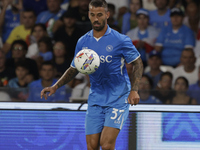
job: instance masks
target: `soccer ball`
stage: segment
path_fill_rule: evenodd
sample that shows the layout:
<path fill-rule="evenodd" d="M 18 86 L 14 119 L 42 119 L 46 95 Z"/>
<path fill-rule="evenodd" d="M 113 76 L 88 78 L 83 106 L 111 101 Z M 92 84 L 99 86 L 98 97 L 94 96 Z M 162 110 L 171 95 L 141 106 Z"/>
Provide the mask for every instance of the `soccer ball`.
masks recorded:
<path fill-rule="evenodd" d="M 76 69 L 81 73 L 86 74 L 91 74 L 95 72 L 98 68 L 100 64 L 100 59 L 98 54 L 94 51 L 90 49 L 84 49 L 82 50 L 77 53 L 75 58 L 74 61 Z"/>

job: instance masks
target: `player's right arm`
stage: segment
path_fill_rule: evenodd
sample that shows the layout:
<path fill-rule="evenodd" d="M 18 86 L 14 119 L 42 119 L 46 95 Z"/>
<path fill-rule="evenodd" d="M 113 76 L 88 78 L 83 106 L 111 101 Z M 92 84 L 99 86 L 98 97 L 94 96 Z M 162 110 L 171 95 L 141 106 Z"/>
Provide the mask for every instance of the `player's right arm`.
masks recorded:
<path fill-rule="evenodd" d="M 70 67 L 68 67 L 70 68 L 66 70 L 66 71 L 62 76 L 53 86 L 44 88 L 41 92 L 41 98 L 44 96 L 45 99 L 47 99 L 47 94 L 45 93 L 49 92 L 48 96 L 50 96 L 55 93 L 57 89 L 71 81 L 78 73 L 78 70 L 76 68 Z"/>

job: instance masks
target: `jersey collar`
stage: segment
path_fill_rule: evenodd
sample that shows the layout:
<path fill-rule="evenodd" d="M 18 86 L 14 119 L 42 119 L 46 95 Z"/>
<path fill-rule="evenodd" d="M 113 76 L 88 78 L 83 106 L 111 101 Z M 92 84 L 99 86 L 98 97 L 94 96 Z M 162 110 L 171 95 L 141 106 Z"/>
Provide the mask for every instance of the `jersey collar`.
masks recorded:
<path fill-rule="evenodd" d="M 109 25 L 107 25 L 107 29 L 105 34 L 103 35 L 105 36 L 111 33 L 111 27 L 110 29 Z M 93 36 L 93 30 L 91 30 L 88 34 L 89 36 Z"/>

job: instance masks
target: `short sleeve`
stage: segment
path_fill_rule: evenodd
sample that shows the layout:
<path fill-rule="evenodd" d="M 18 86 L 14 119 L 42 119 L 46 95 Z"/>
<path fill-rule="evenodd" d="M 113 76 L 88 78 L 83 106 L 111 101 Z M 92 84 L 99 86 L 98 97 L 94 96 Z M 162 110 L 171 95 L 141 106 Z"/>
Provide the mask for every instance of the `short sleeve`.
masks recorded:
<path fill-rule="evenodd" d="M 127 36 L 123 42 L 122 45 L 123 55 L 127 63 L 130 63 L 134 61 L 138 58 L 140 57 L 140 55 L 138 51 L 133 44 L 130 38 Z"/>

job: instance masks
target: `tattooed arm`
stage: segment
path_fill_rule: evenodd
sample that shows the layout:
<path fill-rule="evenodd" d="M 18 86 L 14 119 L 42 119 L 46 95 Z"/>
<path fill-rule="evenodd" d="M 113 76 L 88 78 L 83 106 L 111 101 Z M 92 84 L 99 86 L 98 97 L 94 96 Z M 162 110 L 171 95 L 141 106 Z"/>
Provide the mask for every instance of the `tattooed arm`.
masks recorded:
<path fill-rule="evenodd" d="M 128 98 L 128 102 L 132 105 L 134 104 L 134 105 L 138 104 L 139 100 L 140 100 L 140 98 L 138 94 L 139 83 L 141 79 L 143 71 L 143 64 L 141 58 L 139 57 L 138 59 L 133 62 L 132 63 L 134 67 L 131 78 L 131 91 Z"/>
<path fill-rule="evenodd" d="M 42 99 L 43 95 L 46 100 L 47 98 L 46 92 L 51 92 L 47 95 L 50 96 L 55 93 L 58 88 L 66 84 L 72 80 L 78 73 L 78 70 L 74 68 L 70 67 L 70 68 L 66 70 L 66 71 L 62 76 L 53 86 L 44 88 L 41 92 L 41 97 Z"/>

